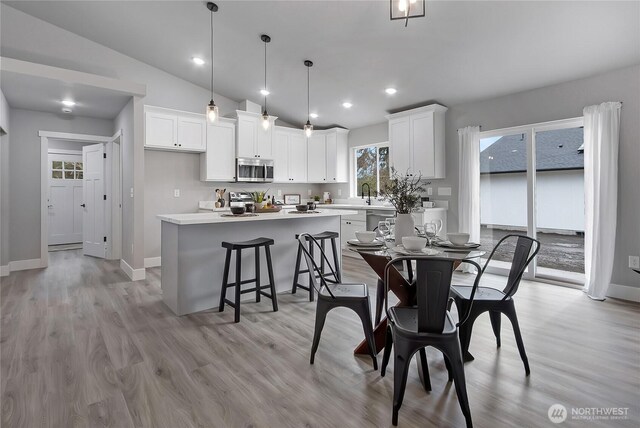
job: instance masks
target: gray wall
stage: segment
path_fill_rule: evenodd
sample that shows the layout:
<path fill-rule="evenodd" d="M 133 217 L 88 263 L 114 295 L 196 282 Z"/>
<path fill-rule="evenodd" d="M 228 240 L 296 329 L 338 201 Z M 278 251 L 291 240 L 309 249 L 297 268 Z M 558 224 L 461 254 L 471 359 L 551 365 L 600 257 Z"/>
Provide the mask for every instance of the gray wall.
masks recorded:
<path fill-rule="evenodd" d="M 9 126 L 10 110 L 3 93 L 0 90 L 0 266 L 7 266 L 9 262 L 9 206 L 8 202 L 9 198 Z"/>
<path fill-rule="evenodd" d="M 17 109 L 11 109 L 10 116 L 11 141 L 9 155 L 9 162 L 11 174 L 11 181 L 9 191 L 9 217 L 10 221 L 9 240 L 10 261 L 40 259 L 40 216 L 41 212 L 40 185 L 41 174 L 40 167 L 40 138 L 37 133 L 41 130 L 47 131 L 77 133 L 106 136 L 112 136 L 113 122 L 109 120 L 71 116 Z"/>
<path fill-rule="evenodd" d="M 81 151 L 83 146 L 90 145 L 96 143 L 86 142 L 82 142 L 63 140 L 50 140 L 48 143 L 48 147 L 51 152 L 51 149 L 72 150 Z"/>
<path fill-rule="evenodd" d="M 452 106 L 446 113 L 447 166 L 447 181 L 456 189 L 458 184 L 458 155 L 457 129 L 469 125 L 481 125 L 483 131 L 582 116 L 582 110 L 586 106 L 608 101 L 623 101 L 620 134 L 618 212 L 615 259 L 612 283 L 640 287 L 640 277 L 628 268 L 628 255 L 640 255 L 640 224 L 638 220 L 640 209 L 640 191 L 637 186 L 640 181 L 640 96 L 640 65 L 588 78 L 483 101 Z M 457 230 L 457 201 L 454 197 L 450 206 L 448 224 L 449 230 Z"/>
<path fill-rule="evenodd" d="M 1 30 L 0 45 L 2 55 L 7 57 L 146 84 L 147 96 L 119 115 L 115 130 L 129 125 L 126 120 L 131 120 L 130 136 L 126 137 L 123 146 L 123 170 L 125 177 L 123 184 L 126 192 L 124 202 L 132 204 L 127 208 L 123 207 L 123 225 L 129 224 L 132 233 L 123 235 L 124 259 L 134 268 L 142 268 L 144 255 L 144 194 L 147 189 L 151 194 L 168 190 L 157 187 L 157 182 L 145 182 L 144 175 L 146 154 L 143 150 L 142 128 L 134 130 L 133 124 L 139 125 L 135 116 L 141 114 L 142 104 L 146 104 L 195 112 L 202 112 L 210 97 L 208 90 L 192 84 L 144 63 L 19 11 L 3 3 L 0 6 L 0 26 Z M 234 111 L 239 103 L 235 101 L 216 94 L 215 99 L 223 114 Z M 175 153 L 163 153 L 149 161 L 149 168 L 155 169 L 164 163 L 170 163 Z M 127 201 L 130 187 L 135 187 L 135 196 L 132 201 Z M 186 204 L 177 208 L 184 209 L 191 205 L 183 198 L 179 199 Z M 157 214 L 160 208 L 150 204 L 149 209 Z M 173 171 L 164 171 L 170 176 L 177 173 Z M 135 245 L 131 255 L 131 244 Z"/>

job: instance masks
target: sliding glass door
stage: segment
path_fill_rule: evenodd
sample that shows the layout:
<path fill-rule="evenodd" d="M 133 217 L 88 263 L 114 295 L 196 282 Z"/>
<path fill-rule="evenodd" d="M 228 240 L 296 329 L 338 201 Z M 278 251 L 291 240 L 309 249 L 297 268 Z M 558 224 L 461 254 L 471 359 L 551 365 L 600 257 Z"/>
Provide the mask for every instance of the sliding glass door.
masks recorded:
<path fill-rule="evenodd" d="M 527 278 L 541 278 L 579 284 L 584 281 L 584 160 L 582 118 L 572 119 L 481 133 L 480 161 L 481 241 L 483 249 L 490 251 L 501 238 L 508 234 L 525 234 L 539 240 L 542 244 L 540 252 L 525 274 Z M 508 272 L 512 247 L 496 253 L 488 271 L 499 273 Z"/>

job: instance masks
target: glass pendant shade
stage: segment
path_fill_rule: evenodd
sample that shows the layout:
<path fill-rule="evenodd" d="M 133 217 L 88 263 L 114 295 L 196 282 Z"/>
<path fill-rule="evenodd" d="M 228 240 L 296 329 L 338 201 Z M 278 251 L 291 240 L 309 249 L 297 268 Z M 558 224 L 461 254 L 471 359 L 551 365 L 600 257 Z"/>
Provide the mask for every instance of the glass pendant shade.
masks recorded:
<path fill-rule="evenodd" d="M 262 126 L 264 130 L 268 130 L 268 129 L 270 125 L 270 118 L 266 110 L 265 110 L 262 116 Z"/>
<path fill-rule="evenodd" d="M 208 123 L 214 123 L 217 121 L 219 114 L 218 107 L 214 102 L 212 98 L 210 102 L 207 106 L 206 113 L 206 115 Z"/>
<path fill-rule="evenodd" d="M 306 136 L 309 137 L 312 135 L 313 131 L 313 126 L 310 122 L 309 119 L 305 125 L 304 124 L 304 129 L 303 127 Z"/>

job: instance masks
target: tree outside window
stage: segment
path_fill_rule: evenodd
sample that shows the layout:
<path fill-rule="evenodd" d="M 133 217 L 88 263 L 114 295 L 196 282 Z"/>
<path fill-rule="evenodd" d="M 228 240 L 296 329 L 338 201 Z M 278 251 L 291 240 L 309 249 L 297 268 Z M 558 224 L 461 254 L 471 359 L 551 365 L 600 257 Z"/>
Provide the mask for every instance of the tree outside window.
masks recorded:
<path fill-rule="evenodd" d="M 355 161 L 355 170 L 356 196 L 362 196 L 362 185 L 366 182 L 370 187 L 372 195 L 377 195 L 382 185 L 389 180 L 390 173 L 389 162 L 389 147 L 385 145 L 372 145 L 354 149 Z"/>

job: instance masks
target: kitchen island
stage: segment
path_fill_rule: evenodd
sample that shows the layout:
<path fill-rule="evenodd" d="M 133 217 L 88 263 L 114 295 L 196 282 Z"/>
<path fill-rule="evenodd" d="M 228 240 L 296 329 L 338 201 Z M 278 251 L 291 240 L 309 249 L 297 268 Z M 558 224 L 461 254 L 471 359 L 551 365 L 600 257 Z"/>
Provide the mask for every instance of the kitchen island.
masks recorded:
<path fill-rule="evenodd" d="M 291 209 L 284 209 L 277 213 L 261 213 L 256 216 L 240 217 L 227 217 L 220 213 L 197 213 L 166 215 L 157 215 L 161 222 L 161 254 L 162 266 L 161 287 L 165 304 L 178 316 L 218 307 L 219 301 L 226 250 L 220 246 L 223 241 L 243 241 L 263 237 L 272 238 L 275 242 L 271 249 L 276 291 L 281 292 L 290 291 L 292 286 L 298 243 L 294 235 L 307 232 L 313 234 L 325 231 L 340 232 L 341 216 L 357 214 L 355 211 L 330 209 L 307 214 L 291 213 Z M 242 262 L 242 277 L 247 279 L 254 277 L 254 262 Z M 252 252 L 246 252 L 242 256 L 253 261 L 254 257 Z M 269 280 L 263 275 L 262 284 L 266 284 Z M 264 253 L 261 253 L 261 263 L 264 267 Z M 266 305 L 264 310 L 270 310 L 270 305 Z"/>

